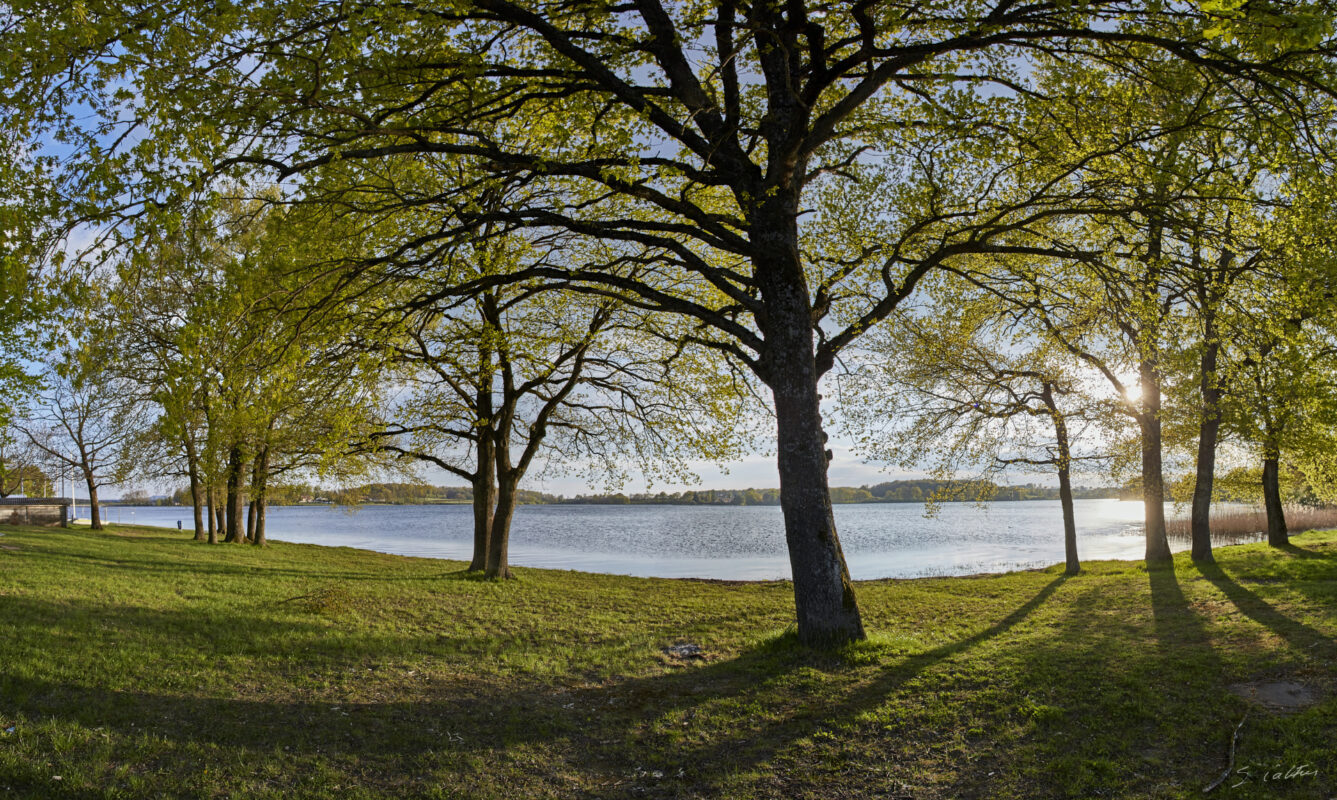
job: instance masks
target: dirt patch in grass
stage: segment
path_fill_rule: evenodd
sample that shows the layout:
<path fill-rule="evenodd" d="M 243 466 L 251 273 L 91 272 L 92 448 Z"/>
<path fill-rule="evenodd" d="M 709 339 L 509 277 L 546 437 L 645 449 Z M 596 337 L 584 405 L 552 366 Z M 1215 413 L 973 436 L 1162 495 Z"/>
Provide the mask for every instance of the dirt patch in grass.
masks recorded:
<path fill-rule="evenodd" d="M 1318 691 L 1308 685 L 1295 681 L 1258 681 L 1231 685 L 1230 691 L 1241 698 L 1252 702 L 1266 710 L 1278 713 L 1294 713 L 1316 705 L 1320 699 Z"/>

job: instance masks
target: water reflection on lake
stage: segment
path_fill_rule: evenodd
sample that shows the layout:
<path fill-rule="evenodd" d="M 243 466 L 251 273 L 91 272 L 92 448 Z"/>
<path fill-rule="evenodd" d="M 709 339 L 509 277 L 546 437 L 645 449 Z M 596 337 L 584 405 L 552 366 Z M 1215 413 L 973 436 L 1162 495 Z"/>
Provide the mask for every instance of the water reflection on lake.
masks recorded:
<path fill-rule="evenodd" d="M 520 507 L 515 514 L 510 551 L 511 564 L 642 576 L 759 579 L 789 578 L 780 508 L 769 506 L 739 507 L 555 505 Z M 926 519 L 919 504 L 868 504 L 835 506 L 838 531 L 854 579 L 972 574 L 1043 566 L 1063 561 L 1061 509 L 1057 501 L 997 502 L 984 508 L 970 503 L 944 503 L 935 517 Z M 404 555 L 467 560 L 471 553 L 471 505 L 368 506 L 353 510 L 320 506 L 271 507 L 266 528 L 268 537 L 286 541 L 361 548 Z M 1144 549 L 1141 526 L 1142 504 L 1136 501 L 1082 500 L 1075 502 L 1080 556 L 1084 559 L 1141 559 Z M 191 509 L 178 507 L 112 507 L 104 510 L 107 521 L 191 528 Z M 1189 542 L 1172 540 L 1175 550 L 1187 549 Z"/>

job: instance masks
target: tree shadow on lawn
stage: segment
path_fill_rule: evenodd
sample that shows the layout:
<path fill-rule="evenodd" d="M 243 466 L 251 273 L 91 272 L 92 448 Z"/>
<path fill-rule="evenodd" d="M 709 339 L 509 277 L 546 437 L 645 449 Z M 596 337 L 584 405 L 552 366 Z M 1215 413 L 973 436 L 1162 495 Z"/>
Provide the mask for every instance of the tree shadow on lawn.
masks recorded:
<path fill-rule="evenodd" d="M 1067 579 L 1060 575 L 1004 618 L 966 638 L 885 664 L 885 654 L 875 653 L 871 679 L 861 683 L 856 675 L 860 659 L 857 647 L 848 655 L 831 655 L 803 648 L 791 633 L 767 640 L 732 660 L 619 683 L 606 692 L 623 706 L 619 728 L 624 728 L 624 741 L 587 756 L 588 767 L 613 776 L 635 775 L 637 768 L 658 770 L 671 778 L 681 769 L 685 779 L 637 786 L 641 796 L 671 796 L 685 792 L 691 796 L 727 796 L 733 778 L 769 767 L 798 741 L 846 725 L 863 713 L 882 708 L 894 694 L 934 666 L 1004 634 L 1041 606 Z M 789 785 L 786 776 L 774 775 L 772 788 L 783 797 L 800 793 L 802 785 Z M 879 791 L 892 791 L 884 775 L 866 775 Z M 622 796 L 627 789 L 616 787 L 592 796 Z M 830 691 L 824 684 L 845 679 L 851 686 Z M 841 782 L 848 792 L 858 779 L 847 774 Z M 599 691 L 581 693 L 584 700 L 598 702 Z M 794 680 L 796 672 L 810 670 L 808 682 Z M 697 724 L 714 726 L 714 730 L 695 730 Z"/>
<path fill-rule="evenodd" d="M 324 621 L 260 615 L 238 627 L 235 608 L 166 610 L 0 597 L 0 617 L 23 630 L 16 640 L 57 649 L 72 636 L 89 636 L 88 647 L 113 646 L 119 636 L 150 653 L 155 645 L 239 657 L 235 696 L 194 696 L 186 679 L 143 690 L 119 689 L 12 667 L 0 675 L 0 715 L 64 720 L 117 733 L 109 760 L 133 763 L 143 756 L 133 743 L 140 734 L 162 737 L 173 756 L 157 766 L 182 780 L 201 768 L 217 769 L 218 747 L 270 760 L 277 750 L 322 762 L 369 786 L 393 785 L 433 764 L 485 781 L 492 770 L 524 773 L 546 786 L 563 770 L 585 780 L 577 793 L 589 796 L 723 796 L 741 787 L 760 795 L 787 796 L 895 793 L 895 779 L 931 782 L 940 796 L 987 796 L 1004 788 L 996 768 L 1010 769 L 1017 796 L 1054 796 L 1118 786 L 1154 795 L 1156 775 L 1205 784 L 1219 769 L 1240 702 L 1225 692 L 1226 671 L 1205 620 L 1187 599 L 1174 570 L 1148 570 L 1150 602 L 1126 597 L 1127 608 L 1112 608 L 1100 583 L 1055 577 L 1023 603 L 969 636 L 917 653 L 874 642 L 833 655 L 803 649 L 792 635 L 773 636 L 727 660 L 687 665 L 644 677 L 581 678 L 578 666 L 552 679 L 469 675 L 467 665 L 491 652 L 544 651 L 531 633 L 492 632 L 443 638 L 430 633 L 395 635 L 333 629 Z M 1317 631 L 1282 614 L 1212 567 L 1203 574 L 1245 613 L 1300 647 L 1311 644 Z M 368 661 L 435 657 L 453 662 L 429 681 L 365 670 Z M 660 632 L 633 629 L 594 647 L 646 649 L 645 669 L 655 671 Z M 984 715 L 990 730 L 976 762 L 950 755 L 972 715 Z M 927 714 L 918 704 L 941 689 L 939 718 L 886 726 L 881 714 Z M 1039 610 L 1066 582 L 1065 599 L 1014 644 L 1007 634 Z M 922 751 L 938 775 L 916 778 L 914 766 L 889 761 L 910 750 Z M 1093 758 L 1069 737 L 1085 731 L 1109 750 Z M 952 661 L 988 643 L 987 660 Z M 1165 751 L 1177 742 L 1190 744 L 1177 763 Z M 1131 765 L 1147 775 L 1120 777 Z"/>
<path fill-rule="evenodd" d="M 1244 587 L 1215 563 L 1196 566 L 1200 574 L 1227 598 L 1244 615 L 1282 639 L 1295 651 L 1306 656 L 1323 655 L 1332 656 L 1335 648 L 1333 637 L 1280 612 L 1256 593 Z M 1298 588 L 1304 581 L 1294 581 L 1295 590 L 1303 594 L 1309 594 Z M 1330 602 L 1333 593 L 1329 590 L 1324 593 Z M 1334 576 L 1329 575 L 1327 580 L 1332 580 Z"/>
<path fill-rule="evenodd" d="M 1287 544 L 1271 547 L 1277 551 L 1284 552 L 1294 557 L 1314 559 L 1333 559 L 1337 557 L 1337 553 L 1318 552 L 1301 547 L 1289 541 Z"/>
<path fill-rule="evenodd" d="M 988 753 L 984 764 L 956 774 L 943 797 L 1144 797 L 1179 796 L 1169 787 L 1204 787 L 1225 765 L 1225 747 L 1243 704 L 1226 690 L 1229 667 L 1214 642 L 1209 625 L 1189 600 L 1173 568 L 1150 568 L 1142 578 L 1134 566 L 1117 583 L 1145 580 L 1145 592 L 1130 592 L 1126 587 L 1075 578 L 1063 603 L 1048 614 L 1040 631 L 995 656 L 997 675 L 1006 676 L 1006 695 L 992 702 L 969 699 L 997 717 L 992 724 L 995 734 L 979 746 Z"/>
<path fill-rule="evenodd" d="M 148 733 L 175 743 L 271 751 L 278 749 L 326 758 L 355 757 L 360 769 L 390 775 L 421 772 L 420 758 L 480 750 L 503 759 L 516 748 L 543 748 L 565 765 L 609 785 L 586 787 L 582 794 L 624 795 L 629 781 L 644 779 L 643 791 L 654 796 L 686 792 L 718 795 L 735 775 L 761 768 L 800 739 L 842 724 L 864 711 L 883 706 L 892 694 L 930 668 L 1005 633 L 1042 605 L 1066 579 L 1058 577 L 1002 619 L 966 638 L 884 664 L 847 665 L 844 657 L 806 650 L 790 634 L 772 638 L 730 660 L 689 667 L 655 675 L 570 688 L 551 683 L 461 677 L 395 689 L 388 700 L 266 699 L 262 690 L 252 698 L 205 697 L 154 691 L 116 690 L 39 677 L 24 669 L 0 677 L 0 714 L 73 721 L 86 728 L 106 728 L 121 734 L 124 759 L 134 760 L 132 737 Z M 259 619 L 246 633 L 258 655 L 280 655 L 283 647 L 294 647 L 327 673 L 331 662 L 348 663 L 406 646 L 370 638 L 334 643 L 322 652 L 310 625 Z M 123 630 L 149 630 L 166 638 L 207 636 L 207 628 L 184 612 L 84 607 L 89 630 L 113 623 Z M 66 616 L 60 605 L 0 597 L 0 614 L 40 629 Z M 703 727 L 682 726 L 689 739 L 677 740 L 662 733 L 663 721 L 700 716 Z M 639 767 L 687 773 L 684 780 L 659 780 L 635 773 Z M 182 776 L 208 765 L 184 756 L 169 768 Z M 792 680 L 802 670 L 812 670 L 809 683 Z M 265 683 L 265 674 L 237 676 Z M 860 670 L 872 675 L 871 680 L 845 673 Z"/>
<path fill-rule="evenodd" d="M 789 636 L 771 641 L 730 663 L 624 685 L 622 691 L 687 695 L 647 700 L 639 723 L 627 721 L 631 738 L 625 747 L 605 750 L 598 767 L 606 774 L 627 773 L 635 764 L 670 774 L 681 766 L 688 778 L 678 786 L 637 786 L 639 794 L 654 796 L 726 796 L 741 789 L 775 797 L 845 796 L 985 797 L 1158 796 L 1171 784 L 1204 785 L 1224 767 L 1224 748 L 1243 703 L 1227 691 L 1228 671 L 1206 622 L 1186 596 L 1173 569 L 1148 570 L 1147 594 L 1128 597 L 1124 589 L 1107 590 L 1098 580 L 1056 578 L 1000 621 L 964 639 L 906 657 L 878 653 L 869 678 L 796 647 Z M 697 719 L 726 704 L 729 709 L 756 708 L 754 715 L 735 715 L 698 738 L 689 734 Z M 797 683 L 792 673 L 814 667 L 847 685 L 833 692 Z M 1047 610 L 1015 640 L 1008 632 L 1039 610 L 1062 586 L 1064 602 Z M 954 660 L 987 643 L 985 655 Z M 672 736 L 679 718 L 687 722 L 683 736 Z M 765 664 L 768 649 L 784 669 Z M 731 679 L 732 690 L 709 688 Z M 620 796 L 622 789 L 611 789 L 602 796 Z M 917 784 L 898 789 L 898 780 Z M 1116 597 L 1128 607 L 1110 606 Z"/>

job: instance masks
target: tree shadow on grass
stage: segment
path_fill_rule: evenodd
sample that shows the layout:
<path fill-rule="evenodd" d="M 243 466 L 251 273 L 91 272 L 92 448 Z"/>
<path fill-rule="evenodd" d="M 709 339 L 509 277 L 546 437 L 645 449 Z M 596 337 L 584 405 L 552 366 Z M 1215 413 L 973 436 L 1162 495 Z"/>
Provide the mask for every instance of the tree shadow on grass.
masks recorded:
<path fill-rule="evenodd" d="M 940 663 L 1004 634 L 1040 607 L 1067 579 L 1061 575 L 999 621 L 967 637 L 878 666 L 871 680 L 834 693 L 823 688 L 827 677 L 858 668 L 858 647 L 842 656 L 806 649 L 791 632 L 769 639 L 732 660 L 618 684 L 614 693 L 637 704 L 639 712 L 622 720 L 628 734 L 624 744 L 592 755 L 589 766 L 614 775 L 630 773 L 637 765 L 651 764 L 667 775 L 680 768 L 687 774 L 684 782 L 662 786 L 640 785 L 637 793 L 650 796 L 672 795 L 682 789 L 692 796 L 727 796 L 734 777 L 758 771 L 791 748 L 796 741 L 846 725 L 863 713 L 883 707 L 892 695 Z M 697 720 L 708 719 L 716 712 L 727 726 L 696 735 Z M 667 731 L 681 717 L 686 735 L 677 740 Z M 808 685 L 794 681 L 794 673 L 808 669 L 813 677 Z M 626 789 L 618 787 L 592 796 L 622 796 Z M 780 795 L 797 791 L 794 786 L 773 786 Z M 737 715 L 738 708 L 757 708 L 756 715 Z"/>
<path fill-rule="evenodd" d="M 1324 650 L 1329 656 L 1335 649 L 1332 635 L 1319 631 L 1278 611 L 1257 594 L 1241 585 L 1218 565 L 1209 564 L 1196 566 L 1201 575 L 1230 600 L 1233 605 L 1244 615 L 1286 641 L 1292 649 L 1307 654 L 1314 654 L 1316 648 Z"/>
<path fill-rule="evenodd" d="M 1187 600 L 1179 583 L 1175 569 L 1171 566 L 1163 567 L 1159 566 L 1147 569 L 1155 634 L 1162 651 L 1171 652 L 1180 647 L 1211 648 L 1211 641 L 1204 622 Z"/>
<path fill-rule="evenodd" d="M 1092 592 L 1088 598 L 1065 599 L 1052 636 L 1030 640 L 1022 651 L 1006 653 L 1016 685 L 1028 687 L 1041 705 L 1061 710 L 1039 717 L 1019 735 L 996 744 L 1003 763 L 1030 776 L 1004 795 L 1033 797 L 1166 796 L 1168 786 L 1178 786 L 1183 793 L 1206 786 L 1226 769 L 1232 734 L 1245 712 L 1245 701 L 1229 692 L 1230 683 L 1250 674 L 1260 654 L 1229 649 L 1222 635 L 1230 631 L 1229 619 L 1218 619 L 1221 607 L 1211 589 L 1191 572 L 1155 567 L 1146 571 L 1147 594 Z M 1244 737 L 1253 758 L 1274 758 L 1282 752 L 1271 739 L 1253 736 L 1256 718 Z M 987 796 L 987 784 L 977 792 L 961 791 L 958 796 Z M 1290 736 L 1306 728 L 1280 726 L 1276 729 Z"/>
<path fill-rule="evenodd" d="M 1293 543 L 1289 542 L 1283 545 L 1273 547 L 1276 551 L 1284 552 L 1294 557 L 1314 559 L 1325 559 L 1330 560 L 1337 557 L 1337 553 L 1322 553 L 1300 547 Z"/>
<path fill-rule="evenodd" d="M 311 757 L 355 760 L 370 782 L 420 772 L 420 761 L 454 753 L 486 753 L 487 764 L 509 758 L 516 749 L 545 749 L 560 764 L 605 781 L 582 789 L 591 796 L 624 796 L 632 782 L 647 796 L 722 795 L 736 776 L 762 770 L 799 740 L 844 724 L 861 713 L 886 705 L 888 698 L 933 667 L 1006 633 L 1040 607 L 1065 581 L 1059 576 L 1001 619 L 963 639 L 896 659 L 895 653 L 878 652 L 861 661 L 860 648 L 837 655 L 804 649 L 791 634 L 773 637 L 731 659 L 637 678 L 564 688 L 554 684 L 456 676 L 419 685 L 391 687 L 380 700 L 373 686 L 364 694 L 353 683 L 349 700 L 340 700 L 327 688 L 331 673 L 387 650 L 417 649 L 423 644 L 384 641 L 371 636 L 319 645 L 317 626 L 271 619 L 255 620 L 240 645 L 259 660 L 251 669 L 298 654 L 319 690 L 276 699 L 252 684 L 242 697 L 200 697 L 184 682 L 179 694 L 158 690 L 119 690 L 17 670 L 0 677 L 0 715 L 73 721 L 86 729 L 102 728 L 119 733 L 114 759 L 134 761 L 133 737 L 146 734 L 161 737 L 182 753 L 169 770 L 182 776 L 207 766 L 207 748 L 289 752 Z M 208 647 L 186 637 L 208 637 L 207 627 L 184 612 L 86 606 L 77 610 L 89 631 L 113 624 L 120 631 L 146 631 L 192 649 Z M 9 597 L 0 599 L 0 613 L 39 631 L 71 611 Z M 686 777 L 662 782 L 635 774 L 640 766 Z M 679 718 L 689 721 L 681 738 L 669 734 Z M 264 674 L 246 674 L 238 681 L 266 683 Z"/>

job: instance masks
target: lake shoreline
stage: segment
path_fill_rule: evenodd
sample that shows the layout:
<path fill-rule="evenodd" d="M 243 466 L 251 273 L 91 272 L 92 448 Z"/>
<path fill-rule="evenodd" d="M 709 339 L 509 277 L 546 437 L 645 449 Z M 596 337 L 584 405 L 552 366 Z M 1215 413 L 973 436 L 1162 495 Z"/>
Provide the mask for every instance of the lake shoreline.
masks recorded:
<path fill-rule="evenodd" d="M 782 509 L 770 506 L 714 507 L 707 506 L 553 505 L 526 505 L 516 509 L 510 542 L 510 565 L 645 577 L 764 581 L 791 578 Z M 973 503 L 944 504 L 930 517 L 919 504 L 847 504 L 833 507 L 842 546 L 854 580 L 1002 573 L 1043 567 L 1064 560 L 1061 510 L 1058 501 L 1010 502 L 983 506 Z M 472 506 L 381 505 L 356 507 L 280 506 L 269 509 L 267 537 L 291 542 L 349 546 L 378 552 L 466 561 L 473 556 Z M 1077 500 L 1078 546 L 1082 559 L 1140 560 L 1145 550 L 1142 503 L 1111 500 Z M 193 528 L 188 507 L 119 507 L 106 508 L 104 522 Z M 1189 542 L 1171 539 L 1172 550 L 1186 549 Z"/>
<path fill-rule="evenodd" d="M 684 581 L 713 586 L 758 586 L 793 583 L 791 578 L 761 578 L 751 579 L 680 576 L 649 576 L 513 563 L 513 569 L 536 570 L 613 578 L 630 578 L 658 581 Z M 996 578 L 1014 574 L 1042 572 L 1063 566 L 1064 562 L 1059 560 L 1047 564 L 973 573 L 894 576 L 852 579 L 855 584 L 870 585 L 894 581 L 917 581 L 955 579 L 970 580 Z M 282 544 L 331 549 L 347 549 L 372 554 L 465 564 L 467 559 L 420 555 L 410 555 L 356 546 L 288 540 L 270 533 L 266 538 Z M 108 522 L 104 521 L 104 528 L 110 532 L 120 529 L 127 531 L 144 530 L 181 534 L 185 541 L 193 541 L 193 534 L 187 529 L 145 524 Z M 1265 535 L 1260 532 L 1257 539 L 1218 544 L 1213 544 L 1213 551 L 1261 543 Z M 90 531 L 88 518 L 71 521 L 70 529 Z M 1136 563 L 1143 560 L 1139 558 L 1090 559 L 1095 562 Z M 245 547 L 253 546 L 247 543 L 229 543 L 228 546 Z"/>

